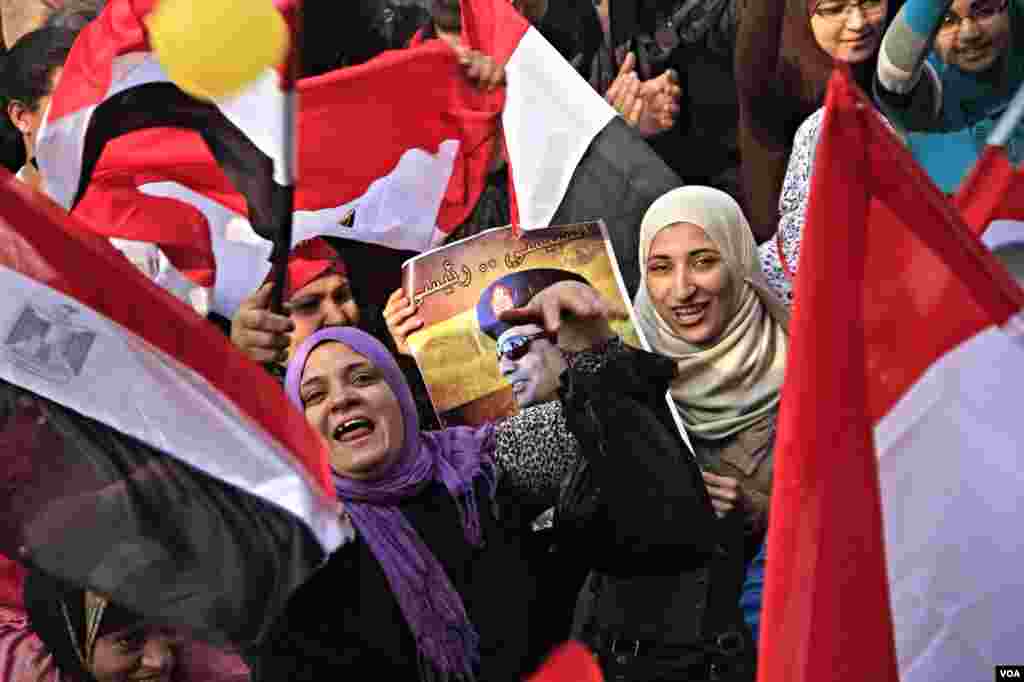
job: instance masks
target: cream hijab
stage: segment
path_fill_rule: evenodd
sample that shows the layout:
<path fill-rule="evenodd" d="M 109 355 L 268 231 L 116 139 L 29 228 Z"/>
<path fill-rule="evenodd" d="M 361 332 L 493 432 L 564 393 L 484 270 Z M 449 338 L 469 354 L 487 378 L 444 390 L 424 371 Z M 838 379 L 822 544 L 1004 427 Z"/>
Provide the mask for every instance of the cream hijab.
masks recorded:
<path fill-rule="evenodd" d="M 670 389 L 688 432 L 703 440 L 720 440 L 739 432 L 777 410 L 788 342 L 788 311 L 763 280 L 756 247 L 749 225 L 737 203 L 728 194 L 709 187 L 687 186 L 669 191 L 654 202 L 646 213 L 641 224 L 640 255 L 641 283 L 634 304 L 640 327 L 654 351 L 677 360 L 678 374 Z M 741 284 L 733 287 L 732 315 L 721 336 L 708 346 L 693 345 L 679 337 L 657 312 L 647 290 L 646 272 L 649 250 L 657 234 L 666 227 L 683 222 L 699 225 L 719 248 L 732 282 Z"/>

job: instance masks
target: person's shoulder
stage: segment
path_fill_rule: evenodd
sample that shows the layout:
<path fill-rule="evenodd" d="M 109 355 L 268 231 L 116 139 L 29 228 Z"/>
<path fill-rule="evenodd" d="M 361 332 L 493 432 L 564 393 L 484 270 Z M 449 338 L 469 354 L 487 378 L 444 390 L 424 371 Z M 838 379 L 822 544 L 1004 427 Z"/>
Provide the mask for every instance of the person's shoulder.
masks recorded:
<path fill-rule="evenodd" d="M 806 118 L 798 127 L 797 136 L 806 136 L 814 134 L 819 130 L 824 117 L 825 107 L 820 107 Z"/>

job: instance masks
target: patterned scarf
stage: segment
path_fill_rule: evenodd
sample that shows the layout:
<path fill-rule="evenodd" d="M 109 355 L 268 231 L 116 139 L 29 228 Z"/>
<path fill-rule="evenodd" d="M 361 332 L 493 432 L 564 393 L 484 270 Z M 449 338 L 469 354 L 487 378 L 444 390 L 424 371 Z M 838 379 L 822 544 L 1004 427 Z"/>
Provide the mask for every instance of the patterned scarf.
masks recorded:
<path fill-rule="evenodd" d="M 705 440 L 721 440 L 743 430 L 777 409 L 788 343 L 788 311 L 762 279 L 757 251 L 750 228 L 737 203 L 724 192 L 707 187 L 688 186 L 671 190 L 653 203 L 642 220 L 640 240 L 640 264 L 642 279 L 634 304 L 640 327 L 654 350 L 677 361 L 678 374 L 671 386 L 671 393 L 677 404 L 688 432 Z M 707 346 L 696 346 L 678 336 L 656 310 L 647 290 L 646 274 L 648 253 L 657 234 L 668 226 L 683 222 L 699 225 L 719 248 L 734 286 L 732 300 L 724 302 L 732 312 L 722 334 Z"/>

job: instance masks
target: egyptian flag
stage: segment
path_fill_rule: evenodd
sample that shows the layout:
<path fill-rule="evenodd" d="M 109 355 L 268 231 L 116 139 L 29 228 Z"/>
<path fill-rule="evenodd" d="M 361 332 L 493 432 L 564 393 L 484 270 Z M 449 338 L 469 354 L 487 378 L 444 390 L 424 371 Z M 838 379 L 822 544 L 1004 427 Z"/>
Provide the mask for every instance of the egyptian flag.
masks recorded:
<path fill-rule="evenodd" d="M 649 205 L 662 194 L 682 184 L 678 177 L 561 56 L 506 0 L 461 0 L 464 42 L 506 63 L 507 83 L 501 121 L 512 181 L 513 222 L 526 229 L 604 219 L 627 290 L 633 295 L 639 283 L 639 225 Z"/>
<path fill-rule="evenodd" d="M 112 0 L 77 39 L 53 96 L 37 146 L 37 157 L 51 196 L 103 236 L 158 244 L 175 268 L 199 284 L 214 287 L 212 309 L 227 316 L 267 275 L 271 242 L 287 206 L 283 168 L 284 131 L 282 112 L 286 95 L 279 70 L 268 70 L 262 79 L 227 101 L 203 102 L 187 96 L 171 83 L 150 47 L 145 21 L 157 0 Z M 298 180 L 294 201 L 292 245 L 323 234 L 415 252 L 430 248 L 467 217 L 482 189 L 495 142 L 498 105 L 486 104 L 501 95 L 480 92 L 464 79 L 455 55 L 440 42 L 413 50 L 390 52 L 371 63 L 299 81 Z"/>
<path fill-rule="evenodd" d="M 993 666 L 1017 659 L 1024 622 L 1024 575 L 1019 568 L 1024 471 L 1019 462 L 1024 433 L 1018 397 L 1024 377 L 1024 293 L 916 164 L 845 71 L 837 71 L 831 81 L 819 141 L 795 289 L 790 349 L 778 427 L 759 665 L 760 682 L 991 680 Z"/>
<path fill-rule="evenodd" d="M 104 594 L 131 611 L 191 629 L 208 638 L 242 646 L 260 640 L 293 591 L 351 534 L 332 491 L 325 447 L 267 373 L 237 352 L 214 326 L 195 316 L 189 308 L 151 282 L 100 239 L 5 172 L 0 187 L 0 355 L 0 554 Z"/>
<path fill-rule="evenodd" d="M 512 169 L 515 220 L 525 229 L 604 218 L 631 290 L 639 283 L 637 227 L 649 203 L 680 181 L 541 36 L 504 0 L 471 0 L 463 3 L 465 42 L 507 64 L 508 88 L 483 93 L 465 78 L 453 52 L 439 41 L 383 54 L 365 64 L 299 81 L 298 171 L 292 244 L 322 234 L 419 253 L 438 244 L 469 216 L 486 183 L 488 170 L 502 146 Z M 144 22 L 155 0 L 114 0 L 77 40 L 52 100 L 36 152 L 53 197 L 105 236 L 158 243 L 176 268 L 214 290 L 213 309 L 228 316 L 243 296 L 263 280 L 281 194 L 272 174 L 279 168 L 281 91 L 276 71 L 229 102 L 199 103 L 172 87 L 150 48 Z"/>

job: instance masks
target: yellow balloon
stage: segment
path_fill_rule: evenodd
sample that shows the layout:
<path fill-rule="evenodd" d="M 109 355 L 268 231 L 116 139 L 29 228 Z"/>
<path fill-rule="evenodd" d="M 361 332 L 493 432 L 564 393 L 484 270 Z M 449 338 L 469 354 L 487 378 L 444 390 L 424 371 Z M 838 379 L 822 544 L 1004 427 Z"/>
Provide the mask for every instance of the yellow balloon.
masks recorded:
<path fill-rule="evenodd" d="M 151 47 L 173 83 L 189 94 L 204 99 L 220 99 L 237 93 L 261 76 L 266 68 L 276 66 L 284 61 L 289 43 L 288 27 L 271 0 L 161 0 L 147 19 Z"/>

